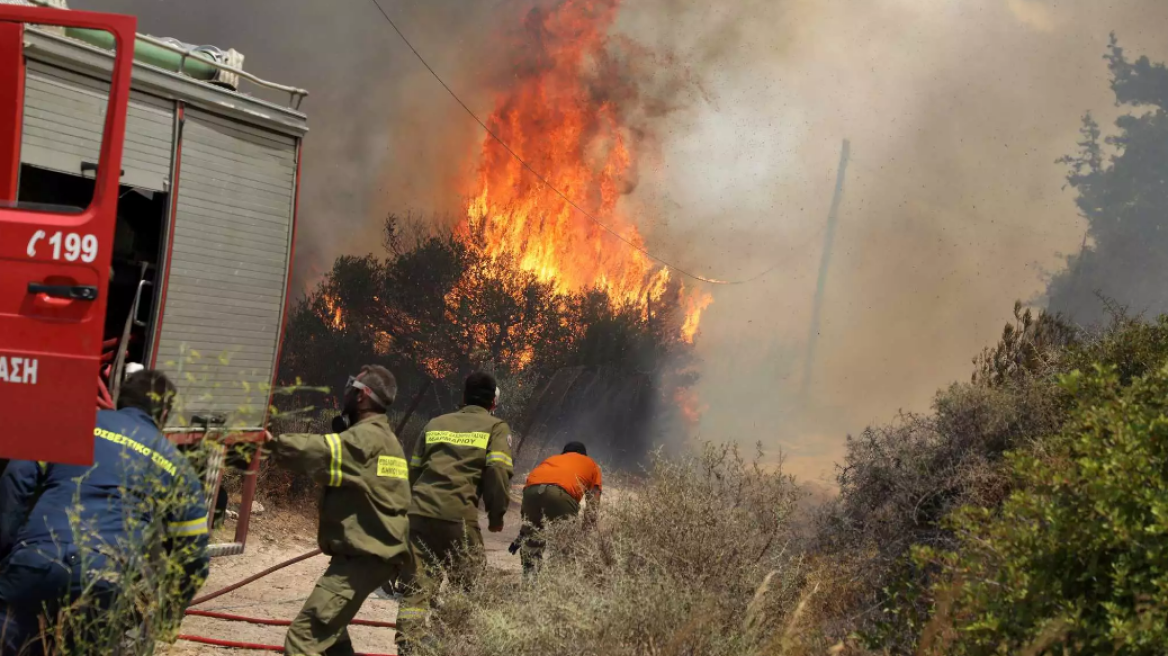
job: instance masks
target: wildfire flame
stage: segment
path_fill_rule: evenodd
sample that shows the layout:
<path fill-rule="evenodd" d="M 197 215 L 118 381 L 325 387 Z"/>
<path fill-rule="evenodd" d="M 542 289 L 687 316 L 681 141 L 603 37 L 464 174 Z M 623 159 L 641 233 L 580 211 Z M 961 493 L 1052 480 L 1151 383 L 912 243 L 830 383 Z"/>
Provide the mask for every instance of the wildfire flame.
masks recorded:
<path fill-rule="evenodd" d="M 690 387 L 678 387 L 674 393 L 674 400 L 680 412 L 683 419 L 691 426 L 695 426 L 699 423 L 701 416 L 707 408 L 701 401 L 696 391 Z"/>
<path fill-rule="evenodd" d="M 342 309 L 336 299 L 332 295 L 325 293 L 321 297 L 325 306 L 327 316 L 330 317 L 330 322 L 333 328 L 337 330 L 341 330 L 345 328 L 345 323 L 343 317 Z"/>
<path fill-rule="evenodd" d="M 711 304 L 713 299 L 709 295 L 701 294 L 692 294 L 685 299 L 686 312 L 685 317 L 682 325 L 681 332 L 682 339 L 689 343 L 693 343 L 695 335 L 699 327 L 702 312 Z"/>
<path fill-rule="evenodd" d="M 616 17 L 621 0 L 565 0 L 554 8 L 529 18 L 542 33 L 535 58 L 525 52 L 525 61 L 516 63 L 517 69 L 526 69 L 505 92 L 499 94 L 488 122 L 492 131 L 563 194 L 598 218 L 629 244 L 623 244 L 541 182 L 506 147 L 489 135 L 484 139 L 477 179 L 472 184 L 465 238 L 475 240 L 490 258 L 514 257 L 520 267 L 564 293 L 599 288 L 615 303 L 647 308 L 663 296 L 672 273 L 629 245 L 644 249 L 644 239 L 634 223 L 621 213 L 617 203 L 627 184 L 635 156 L 618 108 L 610 101 L 596 99 L 596 79 L 609 73 L 606 35 Z M 703 311 L 713 299 L 693 289 L 687 291 L 681 338 L 692 342 Z"/>

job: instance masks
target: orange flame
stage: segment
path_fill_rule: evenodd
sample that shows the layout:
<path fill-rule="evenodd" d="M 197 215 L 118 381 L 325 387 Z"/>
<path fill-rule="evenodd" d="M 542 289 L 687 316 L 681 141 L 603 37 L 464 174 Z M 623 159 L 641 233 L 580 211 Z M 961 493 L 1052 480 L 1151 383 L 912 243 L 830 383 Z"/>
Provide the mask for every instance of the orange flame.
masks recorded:
<path fill-rule="evenodd" d="M 707 407 L 701 402 L 696 391 L 691 387 L 678 387 L 674 392 L 674 400 L 677 404 L 683 419 L 691 426 L 696 426 Z"/>
<path fill-rule="evenodd" d="M 706 294 L 699 293 L 689 295 L 685 300 L 686 312 L 681 331 L 682 339 L 688 343 L 692 343 L 699 327 L 701 314 L 713 301 L 712 297 Z"/>
<path fill-rule="evenodd" d="M 435 356 L 428 356 L 420 359 L 420 364 L 423 370 L 432 378 L 436 380 L 441 380 L 453 374 L 453 367 L 439 357 Z"/>
<path fill-rule="evenodd" d="M 327 319 L 334 329 L 340 330 L 345 328 L 345 323 L 343 317 L 342 309 L 336 299 L 331 295 L 326 293 L 321 296 L 324 303 L 328 317 Z"/>
<path fill-rule="evenodd" d="M 614 102 L 596 99 L 598 87 L 619 82 L 604 78 L 616 74 L 607 65 L 607 33 L 616 17 L 621 0 L 564 0 L 558 6 L 528 19 L 528 27 L 541 30 L 536 53 L 525 52 L 514 84 L 498 96 L 488 123 L 495 134 L 569 199 L 599 219 L 633 247 L 619 241 L 545 185 L 498 141 L 489 135 L 483 141 L 478 175 L 471 192 L 464 238 L 480 245 L 489 258 L 514 257 L 519 266 L 562 293 L 600 288 L 614 304 L 648 308 L 662 297 L 672 274 L 636 248 L 644 248 L 644 239 L 634 223 L 621 213 L 617 203 L 626 188 L 635 157 L 631 137 Z M 703 309 L 713 300 L 699 292 L 690 292 L 681 337 L 692 342 Z"/>

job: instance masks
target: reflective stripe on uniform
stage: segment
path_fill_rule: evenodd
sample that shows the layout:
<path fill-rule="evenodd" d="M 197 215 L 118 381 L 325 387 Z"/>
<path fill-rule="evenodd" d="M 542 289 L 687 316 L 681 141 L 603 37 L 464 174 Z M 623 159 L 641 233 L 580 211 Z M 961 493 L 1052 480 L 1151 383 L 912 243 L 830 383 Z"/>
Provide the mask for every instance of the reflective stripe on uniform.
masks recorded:
<path fill-rule="evenodd" d="M 420 467 L 424 462 L 423 458 L 419 456 L 412 456 L 410 464 L 412 467 Z"/>
<path fill-rule="evenodd" d="M 503 464 L 509 467 L 513 467 L 513 462 L 511 457 L 505 452 L 494 451 L 487 453 L 486 460 L 486 465 L 497 464 Z"/>
<path fill-rule="evenodd" d="M 168 523 L 167 528 L 168 534 L 173 537 L 190 537 L 205 534 L 208 532 L 206 516 L 196 519 L 179 522 Z"/>
<path fill-rule="evenodd" d="M 176 475 L 177 467 L 172 463 L 160 454 L 153 450 L 127 436 L 100 428 L 95 428 L 94 432 L 95 436 L 120 445 L 127 447 L 131 450 L 151 459 L 154 463 L 172 476 Z"/>
<path fill-rule="evenodd" d="M 487 448 L 490 438 L 490 433 L 484 432 L 474 432 L 462 433 L 447 431 L 430 431 L 426 433 L 426 445 L 442 443 L 457 446 L 464 446 L 483 449 Z"/>
<path fill-rule="evenodd" d="M 379 456 L 377 466 L 377 476 L 404 479 L 408 479 L 408 468 L 405 459 L 392 456 Z"/>
<path fill-rule="evenodd" d="M 424 618 L 428 612 L 428 608 L 399 608 L 397 616 L 399 621 L 404 619 L 407 620 L 411 619 Z"/>
<path fill-rule="evenodd" d="M 328 486 L 333 487 L 337 487 L 341 485 L 342 477 L 341 471 L 342 459 L 342 453 L 340 439 L 338 434 L 328 434 L 324 436 L 330 452 L 329 479 Z"/>

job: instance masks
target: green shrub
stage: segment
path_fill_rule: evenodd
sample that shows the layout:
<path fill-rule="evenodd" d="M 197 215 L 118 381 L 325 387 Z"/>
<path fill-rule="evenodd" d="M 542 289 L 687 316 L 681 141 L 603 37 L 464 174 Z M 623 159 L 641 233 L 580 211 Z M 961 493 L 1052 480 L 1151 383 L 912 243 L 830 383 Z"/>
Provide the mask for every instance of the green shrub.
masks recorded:
<path fill-rule="evenodd" d="M 1135 378 L 1146 374 L 1160 367 L 1168 357 L 1168 313 L 1148 322 L 1128 315 L 1121 308 L 1107 329 L 1083 334 L 1082 338 L 1068 350 L 1062 371 L 1089 370 L 1095 363 L 1114 367 L 1121 384 L 1127 385 Z"/>
<path fill-rule="evenodd" d="M 1032 315 L 1015 306 L 1015 321 L 1006 326 L 998 343 L 976 358 L 973 382 L 953 385 L 936 394 L 932 413 L 903 415 L 891 424 L 870 427 L 849 442 L 839 476 L 840 496 L 821 511 L 816 538 L 811 546 L 817 558 L 836 561 L 849 570 L 829 592 L 838 603 L 816 621 L 826 634 L 839 640 L 858 632 L 869 646 L 897 654 L 913 654 L 937 600 L 928 592 L 935 570 L 912 562 L 911 548 L 925 546 L 940 552 L 956 550 L 960 542 L 945 518 L 963 506 L 982 508 L 992 515 L 1015 488 L 1017 480 L 1004 456 L 1008 451 L 1042 452 L 1051 436 L 1060 434 L 1079 401 L 1077 393 L 1060 384 L 1060 376 L 1074 370 L 1091 370 L 1095 363 L 1114 368 L 1120 386 L 1154 370 L 1168 359 L 1168 316 L 1149 322 L 1129 317 L 1118 309 L 1110 325 L 1096 330 L 1072 329 L 1050 314 Z"/>
<path fill-rule="evenodd" d="M 1095 366 L 1088 374 L 1076 371 L 1062 378 L 1062 389 L 1077 400 L 1064 430 L 1035 448 L 1023 449 L 1008 456 L 1017 487 L 998 512 L 986 507 L 968 506 L 954 515 L 951 525 L 958 537 L 957 549 L 942 552 L 919 548 L 917 562 L 941 564 L 949 578 L 937 596 L 948 600 L 937 621 L 953 625 L 948 634 L 929 647 L 935 653 L 958 654 L 1056 653 L 1150 655 L 1168 653 L 1168 366 L 1125 384 L 1117 366 Z M 1148 334 L 1140 328 L 1133 335 Z"/>

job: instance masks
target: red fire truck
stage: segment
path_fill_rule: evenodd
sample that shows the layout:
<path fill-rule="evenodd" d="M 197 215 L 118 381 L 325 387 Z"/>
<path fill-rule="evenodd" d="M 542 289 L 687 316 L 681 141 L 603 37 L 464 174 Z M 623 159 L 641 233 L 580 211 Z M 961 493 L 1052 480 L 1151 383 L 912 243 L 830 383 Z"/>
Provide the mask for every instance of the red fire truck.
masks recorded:
<path fill-rule="evenodd" d="M 266 425 L 289 297 L 302 141 L 307 131 L 306 116 L 297 109 L 306 91 L 263 81 L 243 70 L 241 54 L 137 34 L 134 17 L 66 10 L 63 1 L 0 0 L 0 418 L 0 458 L 87 464 L 92 460 L 95 386 L 98 407 L 113 407 L 124 372 L 140 366 L 166 371 L 179 387 L 176 416 L 166 431 L 175 443 L 191 445 L 215 434 L 208 479 L 213 505 L 228 445 L 258 441 Z M 214 556 L 243 551 L 259 458 L 251 458 L 234 542 L 213 546 Z M 265 100 L 239 90 L 243 82 L 289 99 L 287 104 Z"/>

